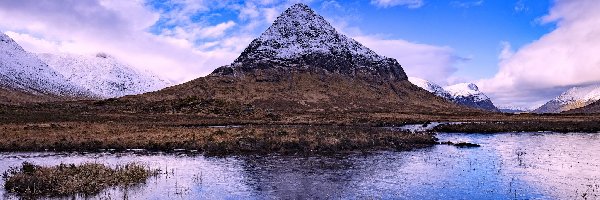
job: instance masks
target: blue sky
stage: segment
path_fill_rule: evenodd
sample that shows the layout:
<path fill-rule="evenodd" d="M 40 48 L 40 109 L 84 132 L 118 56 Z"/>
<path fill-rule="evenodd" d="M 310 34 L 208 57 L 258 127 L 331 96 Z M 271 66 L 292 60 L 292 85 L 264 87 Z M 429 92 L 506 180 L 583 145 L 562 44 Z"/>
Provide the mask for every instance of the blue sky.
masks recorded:
<path fill-rule="evenodd" d="M 153 72 L 176 83 L 181 83 L 208 74 L 217 67 L 231 63 L 253 39 L 259 36 L 287 7 L 299 2 L 307 4 L 324 17 L 337 29 L 383 55 L 397 59 L 409 75 L 427 79 L 443 85 L 467 81 L 473 82 L 499 106 L 536 107 L 558 95 L 567 88 L 600 82 L 600 23 L 600 2 L 596 0 L 342 0 L 153 0 L 74 0 L 48 1 L 42 4 L 37 0 L 0 1 L 0 20 L 0 29 L 29 51 L 43 53 L 55 53 L 94 54 L 101 51 L 110 54 L 135 67 Z"/>

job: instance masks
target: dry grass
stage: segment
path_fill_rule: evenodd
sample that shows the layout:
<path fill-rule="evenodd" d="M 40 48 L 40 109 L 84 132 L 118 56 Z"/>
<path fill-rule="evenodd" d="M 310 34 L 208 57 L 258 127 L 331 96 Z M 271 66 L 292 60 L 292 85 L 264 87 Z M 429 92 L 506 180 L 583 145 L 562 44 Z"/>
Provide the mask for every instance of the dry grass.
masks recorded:
<path fill-rule="evenodd" d="M 344 126 L 282 126 L 278 125 L 266 126 L 254 126 L 250 125 L 236 128 L 161 126 L 106 123 L 99 124 L 87 123 L 63 123 L 57 124 L 0 125 L 0 151 L 42 151 L 46 150 L 65 151 L 96 151 L 100 149 L 114 149 L 118 150 L 133 149 L 145 149 L 159 151 L 170 151 L 176 149 L 196 150 L 210 154 L 277 153 L 308 153 L 315 152 L 319 153 L 362 150 L 386 149 L 399 150 L 432 145 L 435 141 L 432 134 L 399 132 L 381 128 Z"/>
<path fill-rule="evenodd" d="M 450 124 L 441 125 L 433 129 L 434 131 L 443 132 L 478 133 L 490 133 L 513 132 L 536 132 L 541 131 L 564 132 L 587 132 L 594 133 L 600 131 L 600 122 L 595 120 L 593 121 L 522 121 L 500 122 L 486 122 L 472 123 Z"/>
<path fill-rule="evenodd" d="M 158 170 L 150 170 L 141 165 L 132 163 L 111 168 L 101 164 L 91 163 L 87 163 L 79 165 L 69 164 L 61 164 L 57 166 L 49 167 L 38 166 L 25 162 L 20 167 L 12 168 L 5 172 L 3 176 L 5 183 L 4 187 L 6 191 L 16 194 L 20 196 L 29 197 L 49 196 L 51 197 L 73 195 L 94 195 L 107 188 L 118 186 L 124 187 L 133 185 L 143 183 L 150 177 L 158 174 Z"/>

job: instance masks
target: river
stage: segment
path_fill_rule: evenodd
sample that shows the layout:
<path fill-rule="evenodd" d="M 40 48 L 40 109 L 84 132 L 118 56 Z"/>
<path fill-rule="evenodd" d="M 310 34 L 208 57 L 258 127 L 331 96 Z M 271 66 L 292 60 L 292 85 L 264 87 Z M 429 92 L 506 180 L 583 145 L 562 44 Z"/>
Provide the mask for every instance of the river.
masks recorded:
<path fill-rule="evenodd" d="M 52 165 L 63 163 L 95 162 L 113 165 L 138 162 L 163 171 L 158 177 L 152 178 L 145 184 L 130 188 L 113 188 L 89 199 L 304 199 L 308 198 L 359 199 L 369 198 L 382 199 L 598 199 L 600 194 L 600 135 L 584 133 L 546 133 L 460 134 L 438 134 L 439 141 L 468 142 L 482 145 L 474 148 L 460 148 L 448 145 L 437 145 L 432 147 L 402 152 L 377 152 L 322 156 L 290 156 L 274 155 L 217 157 L 171 153 L 57 153 L 53 152 L 33 153 L 0 153 L 0 172 L 19 165 L 25 161 L 40 165 Z M 4 199 L 19 199 L 1 189 L 0 194 Z"/>

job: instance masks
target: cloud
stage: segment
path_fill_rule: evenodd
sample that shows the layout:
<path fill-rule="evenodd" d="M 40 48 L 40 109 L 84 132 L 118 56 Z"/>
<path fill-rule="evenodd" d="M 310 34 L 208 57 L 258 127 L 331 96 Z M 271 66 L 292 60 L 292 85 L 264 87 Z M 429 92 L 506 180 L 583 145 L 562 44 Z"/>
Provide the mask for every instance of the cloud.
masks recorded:
<path fill-rule="evenodd" d="M 469 8 L 483 5 L 484 1 L 485 0 L 479 0 L 475 1 L 454 1 L 450 2 L 450 5 L 454 7 L 461 8 Z"/>
<path fill-rule="evenodd" d="M 231 20 L 212 25 L 202 23 L 194 24 L 190 17 L 200 12 L 206 12 L 210 5 L 202 1 L 180 0 L 168 2 L 170 11 L 163 12 L 157 9 L 152 9 L 144 2 L 135 0 L 127 1 L 94 0 L 82 1 L 77 0 L 55 1 L 46 1 L 25 0 L 21 1 L 0 1 L 0 17 L 7 20 L 0 20 L 0 29 L 4 30 L 27 50 L 40 53 L 45 52 L 85 54 L 93 54 L 100 51 L 106 52 L 135 67 L 150 70 L 174 82 L 181 83 L 208 74 L 215 68 L 229 63 L 234 60 L 245 47 L 253 38 L 250 33 L 228 34 L 226 33 L 238 24 Z M 154 27 L 158 24 L 168 28 L 162 29 Z M 154 28 L 159 31 L 153 33 L 149 30 Z"/>
<path fill-rule="evenodd" d="M 583 85 L 600 81 L 600 36 L 600 4 L 595 0 L 556 0 L 554 5 L 549 14 L 541 18 L 541 23 L 556 23 L 556 29 L 529 44 L 524 46 L 509 56 L 500 56 L 499 70 L 494 77 L 480 81 L 479 85 L 482 90 L 494 98 L 495 102 L 500 105 L 507 104 L 514 104 L 531 105 L 546 101 L 561 93 L 566 88 L 579 85 Z"/>
<path fill-rule="evenodd" d="M 424 5 L 424 1 L 422 0 L 371 0 L 371 4 L 375 5 L 376 6 L 384 8 L 398 6 L 405 6 L 412 9 L 421 7 Z"/>
<path fill-rule="evenodd" d="M 527 11 L 528 9 L 525 4 L 523 0 L 518 0 L 515 5 L 514 8 L 514 9 L 516 12 L 520 12 Z"/>
<path fill-rule="evenodd" d="M 456 55 L 456 54 L 452 48 L 424 44 L 412 43 L 404 40 L 396 39 L 383 39 L 371 36 L 357 36 L 353 38 L 379 54 L 384 55 L 384 56 L 397 59 L 405 71 L 410 76 L 417 77 L 432 81 L 439 83 L 449 83 L 450 79 L 449 79 L 457 69 L 455 66 L 459 63 L 465 61 L 466 59 Z"/>
<path fill-rule="evenodd" d="M 140 0 L 123 1 L 97 0 L 82 1 L 78 0 L 50 1 L 24 0 L 20 1 L 0 1 L 0 17 L 7 20 L 0 20 L 0 29 L 7 30 L 7 33 L 26 49 L 33 52 L 45 52 L 87 54 L 106 52 L 133 66 L 154 72 L 176 83 L 181 83 L 207 74 L 217 67 L 228 64 L 234 60 L 250 42 L 269 26 L 279 14 L 294 3 L 311 3 L 312 0 L 283 1 L 277 0 L 229 1 L 178 0 L 166 1 L 152 1 L 144 2 Z M 382 55 L 398 59 L 408 74 L 444 83 L 455 70 L 455 65 L 463 60 L 451 48 L 415 43 L 397 39 L 388 39 L 360 34 L 359 28 L 345 27 L 358 40 Z M 341 6 L 336 0 L 320 1 L 320 7 L 334 10 Z M 402 1 L 404 6 L 422 6 L 422 1 Z M 233 16 L 225 17 L 215 10 L 224 11 Z M 388 5 L 398 5 L 398 1 L 387 1 Z M 250 12 L 253 8 L 258 12 Z"/>

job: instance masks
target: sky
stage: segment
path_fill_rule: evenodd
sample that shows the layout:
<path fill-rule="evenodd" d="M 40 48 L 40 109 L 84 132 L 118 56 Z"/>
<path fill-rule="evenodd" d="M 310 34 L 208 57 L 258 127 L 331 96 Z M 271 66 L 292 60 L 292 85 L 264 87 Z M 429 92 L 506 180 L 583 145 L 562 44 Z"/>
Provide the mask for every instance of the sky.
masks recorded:
<path fill-rule="evenodd" d="M 409 76 L 419 77 L 444 85 L 473 81 L 499 107 L 511 106 L 531 108 L 541 105 L 570 87 L 600 82 L 600 40 L 600 1 L 594 0 L 347 0 L 252 0 L 248 1 L 232 0 L 32 0 L 0 0 L 0 29 L 29 51 L 39 53 L 63 53 L 84 54 L 107 53 L 137 68 L 153 72 L 175 83 L 182 83 L 208 74 L 218 67 L 231 63 L 253 39 L 257 37 L 288 7 L 296 3 L 305 3 L 327 19 L 337 30 L 351 37 L 380 54 L 397 59 Z"/>

